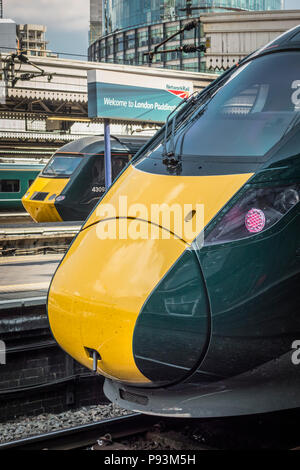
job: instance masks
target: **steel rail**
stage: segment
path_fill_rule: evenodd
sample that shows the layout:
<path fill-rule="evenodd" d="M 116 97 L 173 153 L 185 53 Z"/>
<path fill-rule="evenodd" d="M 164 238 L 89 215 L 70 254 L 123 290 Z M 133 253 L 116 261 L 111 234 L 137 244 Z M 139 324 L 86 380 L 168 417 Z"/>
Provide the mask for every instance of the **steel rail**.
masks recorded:
<path fill-rule="evenodd" d="M 96 443 L 96 441 L 108 433 L 114 439 L 125 437 L 141 433 L 147 431 L 154 423 L 158 421 L 157 417 L 148 415 L 144 415 L 140 413 L 134 413 L 129 415 L 102 420 L 94 423 L 82 425 L 65 429 L 12 441 L 0 444 L 0 450 L 68 450 L 84 448 Z"/>
<path fill-rule="evenodd" d="M 11 226 L 7 225 L 2 225 L 0 228 L 0 237 L 17 236 L 25 236 L 36 235 L 40 236 L 42 235 L 46 236 L 49 235 L 77 233 L 81 227 L 82 223 L 78 222 L 68 223 L 62 222 L 60 223 L 48 223 L 40 224 L 36 223 L 24 224 L 16 224 Z"/>

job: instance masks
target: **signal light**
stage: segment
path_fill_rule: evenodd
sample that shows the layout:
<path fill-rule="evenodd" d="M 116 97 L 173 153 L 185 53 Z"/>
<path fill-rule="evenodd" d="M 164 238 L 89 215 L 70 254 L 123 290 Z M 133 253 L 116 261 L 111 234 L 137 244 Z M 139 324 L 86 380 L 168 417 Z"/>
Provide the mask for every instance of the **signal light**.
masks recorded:
<path fill-rule="evenodd" d="M 266 219 L 263 211 L 259 209 L 253 208 L 252 209 L 248 211 L 245 217 L 245 225 L 247 229 L 250 233 L 257 233 L 262 231 L 265 226 Z"/>

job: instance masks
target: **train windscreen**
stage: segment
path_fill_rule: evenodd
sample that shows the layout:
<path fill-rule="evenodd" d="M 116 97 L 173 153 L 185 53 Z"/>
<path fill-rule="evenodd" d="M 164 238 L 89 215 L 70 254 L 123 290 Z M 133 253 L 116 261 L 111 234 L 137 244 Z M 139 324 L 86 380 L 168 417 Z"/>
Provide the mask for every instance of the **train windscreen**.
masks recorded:
<path fill-rule="evenodd" d="M 42 173 L 43 176 L 62 177 L 70 177 L 74 172 L 81 162 L 82 160 L 82 156 L 72 155 L 68 156 L 62 155 L 55 155 L 45 167 Z"/>
<path fill-rule="evenodd" d="M 180 155 L 183 161 L 188 157 L 234 157 L 262 159 L 282 141 L 300 122 L 300 70 L 298 60 L 299 52 L 290 52 L 279 52 L 257 58 L 241 66 L 214 90 L 211 94 L 207 92 L 202 101 L 200 94 L 199 105 L 190 108 L 184 117 L 177 120 L 175 132 L 171 132 L 171 125 L 169 125 L 169 135 L 166 143 L 163 135 L 153 145 L 152 149 L 147 148 L 147 156 L 154 159 L 160 159 L 166 147 L 169 152 L 173 148 L 175 155 Z"/>

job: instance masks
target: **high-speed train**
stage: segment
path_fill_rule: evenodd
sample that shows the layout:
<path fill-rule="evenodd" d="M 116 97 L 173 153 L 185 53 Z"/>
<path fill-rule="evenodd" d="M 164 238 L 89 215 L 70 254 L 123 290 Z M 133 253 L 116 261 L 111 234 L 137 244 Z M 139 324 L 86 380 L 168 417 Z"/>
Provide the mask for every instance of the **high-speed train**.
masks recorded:
<path fill-rule="evenodd" d="M 101 200 L 73 242 L 53 277 L 48 296 L 48 316 L 53 335 L 62 348 L 79 362 L 105 376 L 105 392 L 107 397 L 124 408 L 162 416 L 195 417 L 232 416 L 300 407 L 300 212 L 300 26 L 281 36 L 225 73 L 199 94 L 190 98 L 168 120 L 165 126 L 137 155 Z M 151 217 L 157 207 L 161 209 L 159 218 Z"/>
<path fill-rule="evenodd" d="M 85 220 L 97 203 L 100 196 L 105 193 L 104 151 L 104 136 L 93 136 L 79 139 L 65 145 L 56 151 L 37 179 L 32 184 L 21 200 L 26 210 L 36 222 L 81 221 Z M 112 172 L 112 178 L 115 179 L 128 162 L 147 141 L 146 137 L 126 136 L 111 136 Z"/>

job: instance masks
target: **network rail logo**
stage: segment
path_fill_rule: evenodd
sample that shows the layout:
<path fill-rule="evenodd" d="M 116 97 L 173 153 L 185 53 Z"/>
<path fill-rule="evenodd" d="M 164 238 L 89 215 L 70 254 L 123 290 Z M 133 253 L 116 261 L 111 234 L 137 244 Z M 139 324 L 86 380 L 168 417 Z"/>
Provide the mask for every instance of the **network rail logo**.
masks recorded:
<path fill-rule="evenodd" d="M 172 94 L 182 99 L 186 99 L 190 96 L 191 92 L 190 88 L 185 86 L 176 86 L 168 84 L 166 86 L 167 91 Z"/>
<path fill-rule="evenodd" d="M 127 196 L 121 196 L 118 200 L 117 204 L 111 204 L 101 203 L 96 210 L 96 216 L 100 223 L 97 224 L 97 237 L 102 240 L 109 239 L 153 240 L 162 239 L 164 240 L 173 238 L 187 240 L 192 240 L 199 236 L 203 231 L 204 225 L 204 204 L 179 204 L 175 203 L 170 205 L 166 203 L 145 205 L 140 203 L 129 204 Z"/>
<path fill-rule="evenodd" d="M 4 341 L 0 340 L 0 365 L 5 365 L 6 363 L 6 346 Z"/>

